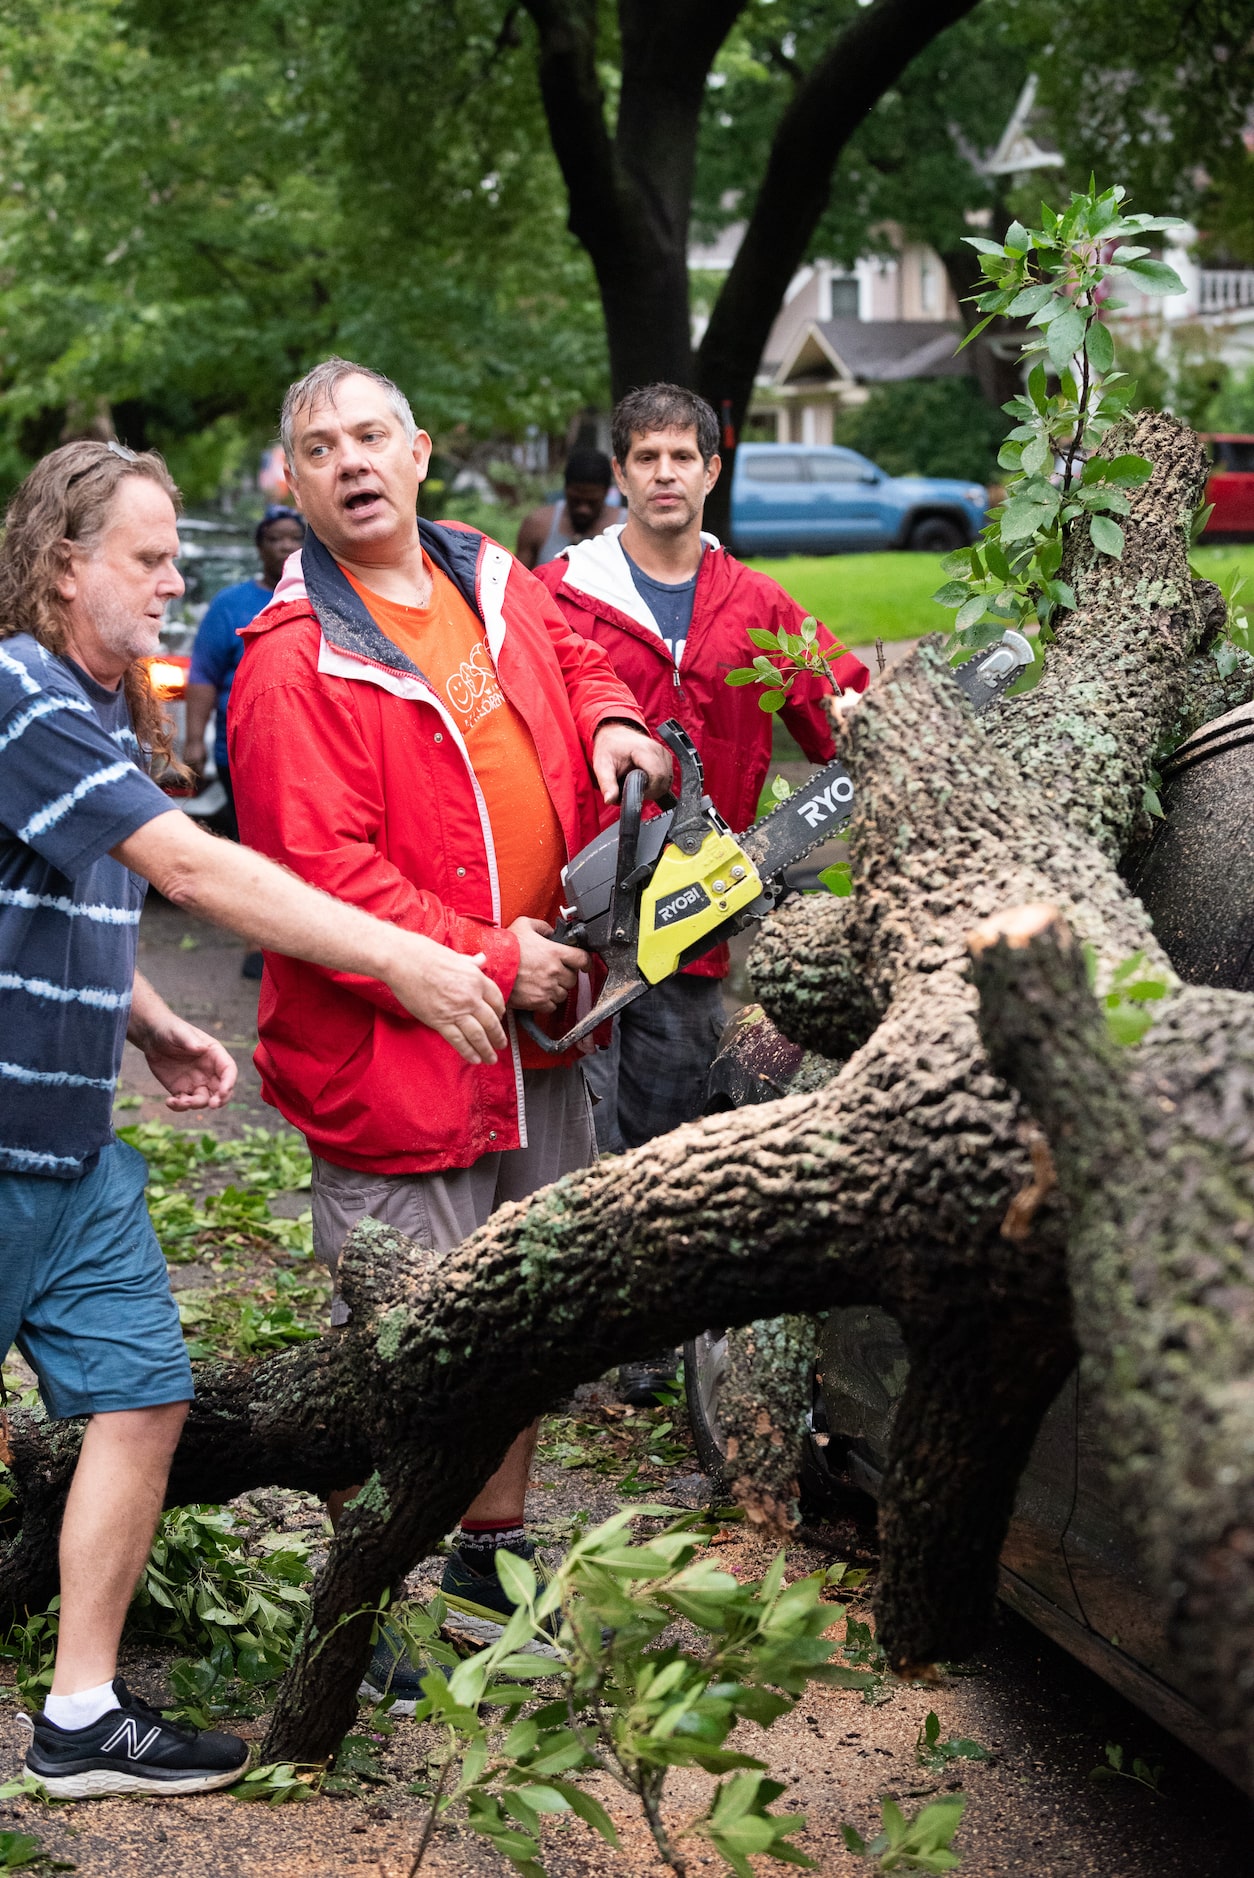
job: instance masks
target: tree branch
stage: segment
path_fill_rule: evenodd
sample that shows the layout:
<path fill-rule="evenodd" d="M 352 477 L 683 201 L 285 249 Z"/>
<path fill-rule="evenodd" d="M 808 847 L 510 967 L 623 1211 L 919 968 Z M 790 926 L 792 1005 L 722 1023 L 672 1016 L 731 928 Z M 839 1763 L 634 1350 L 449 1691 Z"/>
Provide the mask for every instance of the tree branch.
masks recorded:
<path fill-rule="evenodd" d="M 714 308 L 697 358 L 697 385 L 717 411 L 723 399 L 731 399 L 735 424 L 741 424 L 768 335 L 788 283 L 801 262 L 827 203 L 837 160 L 855 130 L 913 59 L 941 33 L 975 8 L 976 0 L 877 0 L 851 22 L 798 88 L 777 129 L 766 170 L 739 251 Z"/>

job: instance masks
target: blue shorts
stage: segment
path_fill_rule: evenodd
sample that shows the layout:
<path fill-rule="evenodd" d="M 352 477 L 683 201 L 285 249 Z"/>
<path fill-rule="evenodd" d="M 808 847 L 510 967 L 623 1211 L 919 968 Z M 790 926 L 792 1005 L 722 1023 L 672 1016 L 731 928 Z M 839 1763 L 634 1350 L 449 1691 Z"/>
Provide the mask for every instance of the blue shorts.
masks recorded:
<path fill-rule="evenodd" d="M 191 1370 L 165 1263 L 145 1205 L 146 1161 L 132 1146 L 116 1140 L 101 1151 L 90 1171 L 73 1180 L 0 1172 L 0 1353 L 15 1343 L 35 1371 L 47 1412 L 56 1419 L 162 1405 L 193 1397 Z"/>

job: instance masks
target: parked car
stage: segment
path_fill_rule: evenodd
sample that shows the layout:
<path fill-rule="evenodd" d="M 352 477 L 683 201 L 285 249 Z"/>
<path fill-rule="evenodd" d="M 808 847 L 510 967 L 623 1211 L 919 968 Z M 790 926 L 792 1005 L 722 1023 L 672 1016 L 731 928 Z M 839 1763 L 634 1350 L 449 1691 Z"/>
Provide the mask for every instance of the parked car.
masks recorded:
<path fill-rule="evenodd" d="M 1213 466 L 1207 485 L 1205 501 L 1214 506 L 1203 533 L 1203 539 L 1237 539 L 1254 540 L 1254 435 L 1217 434 L 1203 438 Z"/>
<path fill-rule="evenodd" d="M 1146 1582 L 1134 1540 L 1114 1510 L 1084 1380 L 1073 1371 L 1043 1420 L 1019 1489 L 1000 1565 L 999 1590 L 1003 1600 L 1254 1796 L 1247 1762 L 1239 1747 L 1221 1737 L 1175 1683 L 1178 1667 L 1167 1645 L 1161 1605 Z M 1150 843 L 1127 863 L 1128 873 L 1180 975 L 1188 982 L 1254 991 L 1254 705 L 1245 705 L 1197 731 L 1163 763 L 1165 816 Z M 803 1465 L 802 1494 L 816 1510 L 852 1487 L 876 1495 L 887 1459 L 892 1421 L 908 1373 L 908 1357 L 895 1320 L 877 1308 L 831 1310 L 824 1321 Z M 784 1095 L 803 1055 L 751 1007 L 730 1023 L 710 1075 L 707 1109 L 714 1113 Z M 685 1379 L 690 1419 L 703 1471 L 718 1477 L 726 1450 L 719 1405 L 726 1360 L 726 1335 L 714 1328 L 685 1347 Z"/>
<path fill-rule="evenodd" d="M 890 477 L 864 456 L 845 448 L 745 443 L 736 452 L 731 495 L 731 533 L 734 550 L 745 555 L 822 554 L 892 548 L 943 554 L 971 542 L 984 525 L 989 500 L 987 488 L 977 483 L 926 477 Z"/>

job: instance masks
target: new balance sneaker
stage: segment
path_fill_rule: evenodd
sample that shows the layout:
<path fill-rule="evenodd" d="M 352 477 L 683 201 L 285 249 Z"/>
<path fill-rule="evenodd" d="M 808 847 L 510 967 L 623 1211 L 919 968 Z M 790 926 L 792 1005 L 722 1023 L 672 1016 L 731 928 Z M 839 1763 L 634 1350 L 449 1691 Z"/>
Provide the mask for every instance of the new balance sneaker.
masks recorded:
<path fill-rule="evenodd" d="M 213 1731 L 203 1732 L 166 1720 L 161 1713 L 131 1694 L 121 1677 L 112 1683 L 119 1704 L 85 1729 L 63 1730 L 41 1713 L 25 1718 L 33 1736 L 25 1758 L 25 1769 L 56 1799 L 77 1799 L 134 1793 L 183 1794 L 225 1787 L 240 1779 L 250 1760 L 250 1748 L 241 1738 Z"/>
<path fill-rule="evenodd" d="M 513 1615 L 515 1608 L 494 1567 L 487 1574 L 475 1568 L 458 1548 L 452 1548 L 442 1577 L 441 1592 L 448 1606 L 473 1618 L 500 1627 Z M 531 1561 L 542 1587 L 550 1574 L 536 1554 L 535 1541 L 525 1538 L 507 1548 L 515 1555 Z M 543 1620 L 542 1628 L 555 1636 L 560 1628 L 560 1613 L 555 1613 Z"/>

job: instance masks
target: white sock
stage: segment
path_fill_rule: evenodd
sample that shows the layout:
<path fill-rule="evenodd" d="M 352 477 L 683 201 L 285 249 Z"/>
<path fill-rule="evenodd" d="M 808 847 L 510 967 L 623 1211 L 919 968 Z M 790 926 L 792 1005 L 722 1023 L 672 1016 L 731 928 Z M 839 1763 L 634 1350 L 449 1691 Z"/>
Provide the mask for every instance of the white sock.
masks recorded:
<path fill-rule="evenodd" d="M 56 1726 L 65 1730 L 78 1730 L 89 1726 L 111 1710 L 120 1707 L 112 1681 L 68 1695 L 49 1695 L 44 1701 L 44 1715 Z"/>

